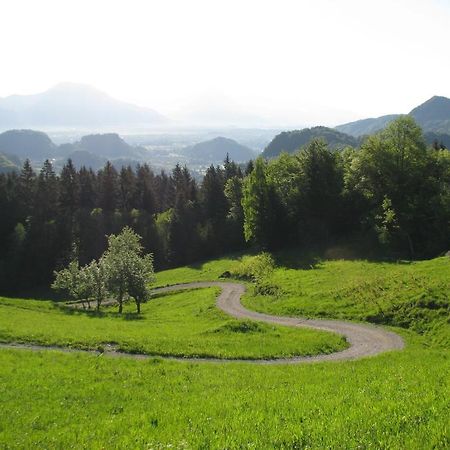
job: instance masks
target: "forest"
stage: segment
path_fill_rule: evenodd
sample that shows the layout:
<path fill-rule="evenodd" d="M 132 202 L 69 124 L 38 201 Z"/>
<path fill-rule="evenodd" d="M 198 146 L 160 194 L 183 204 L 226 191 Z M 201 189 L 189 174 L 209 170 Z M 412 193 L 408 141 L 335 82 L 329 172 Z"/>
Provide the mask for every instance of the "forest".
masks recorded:
<path fill-rule="evenodd" d="M 12 292 L 51 284 L 54 273 L 76 258 L 83 265 L 99 258 L 106 249 L 108 236 L 119 232 L 127 225 L 141 237 L 145 253 L 153 253 L 155 270 L 190 264 L 222 254 L 247 249 L 278 250 L 289 246 L 304 249 L 316 247 L 325 248 L 339 242 L 354 242 L 365 258 L 374 257 L 416 259 L 436 256 L 450 250 L 450 152 L 438 146 L 426 146 L 421 128 L 407 116 L 394 120 L 385 130 L 366 138 L 358 149 L 347 147 L 339 152 L 329 148 L 325 141 L 316 138 L 293 154 L 284 153 L 269 162 L 261 157 L 242 168 L 227 157 L 222 165 L 208 167 L 201 184 L 194 180 L 187 167 L 175 166 L 171 173 L 155 173 L 148 164 L 116 170 L 109 161 L 99 172 L 83 167 L 77 170 L 69 159 L 60 173 L 56 174 L 50 161 L 46 161 L 38 174 L 27 160 L 20 172 L 0 175 L 0 249 L 0 291 Z"/>

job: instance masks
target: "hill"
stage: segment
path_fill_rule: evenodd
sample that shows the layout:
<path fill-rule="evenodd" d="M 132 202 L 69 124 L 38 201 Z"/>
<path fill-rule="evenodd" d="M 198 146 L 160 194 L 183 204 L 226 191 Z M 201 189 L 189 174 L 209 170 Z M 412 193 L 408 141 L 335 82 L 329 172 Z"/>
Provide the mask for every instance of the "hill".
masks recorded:
<path fill-rule="evenodd" d="M 105 134 L 95 134 L 83 136 L 80 141 L 74 144 L 74 147 L 79 150 L 83 150 L 91 153 L 98 157 L 102 157 L 111 159 L 118 158 L 138 158 L 146 153 L 146 149 L 142 147 L 135 147 L 128 144 L 116 133 L 109 133 Z"/>
<path fill-rule="evenodd" d="M 211 140 L 201 142 L 192 146 L 186 147 L 181 151 L 182 154 L 194 160 L 199 160 L 204 161 L 205 164 L 215 163 L 223 161 L 228 153 L 230 159 L 236 162 L 244 162 L 250 160 L 256 156 L 255 152 L 249 148 L 239 143 L 234 140 L 222 137 L 218 137 Z"/>
<path fill-rule="evenodd" d="M 156 296 L 144 305 L 142 317 L 138 320 L 128 308 L 126 319 L 118 318 L 114 309 L 105 307 L 101 314 L 90 311 L 71 311 L 58 302 L 0 298 L 0 319 L 3 342 L 25 342 L 106 350 L 100 356 L 74 352 L 21 350 L 16 347 L 0 349 L 0 375 L 2 379 L 2 440 L 8 448 L 34 448 L 37 441 L 43 447 L 127 448 L 131 446 L 163 448 L 242 448 L 251 444 L 256 448 L 447 448 L 448 398 L 449 393 L 448 296 L 449 258 L 410 263 L 327 260 L 299 269 L 302 264 L 300 251 L 294 251 L 291 258 L 276 257 L 278 264 L 268 281 L 281 287 L 279 295 L 255 295 L 250 288 L 244 300 L 248 308 L 292 317 L 343 318 L 392 326 L 390 330 L 402 335 L 407 344 L 403 350 L 355 361 L 290 365 L 213 362 L 172 361 L 156 358 L 148 361 L 108 356 L 108 348 L 174 355 L 212 355 L 229 351 L 235 354 L 253 351 L 269 353 L 273 342 L 288 354 L 296 343 L 286 330 L 245 321 L 237 322 L 216 310 L 214 290 L 203 289 Z M 224 258 L 157 273 L 157 284 L 162 285 L 201 280 L 217 280 L 222 272 L 242 263 L 239 259 Z"/>
<path fill-rule="evenodd" d="M 412 109 L 409 113 L 422 128 L 424 132 L 431 132 L 446 133 L 450 134 L 450 99 L 440 96 L 434 96 L 422 104 Z M 393 120 L 400 116 L 400 114 L 393 114 L 374 118 L 359 120 L 334 127 L 341 132 L 347 133 L 353 136 L 358 137 L 364 135 L 371 134 L 384 128 Z"/>
<path fill-rule="evenodd" d="M 392 115 L 387 115 L 376 118 L 372 118 L 364 119 L 353 122 L 348 123 L 335 127 L 335 129 L 341 132 L 357 137 L 364 135 L 372 134 L 383 129 L 391 122 L 400 116 L 399 114 L 390 114 Z"/>
<path fill-rule="evenodd" d="M 355 147 L 358 146 L 358 140 L 351 136 L 333 129 L 321 126 L 296 130 L 283 132 L 277 135 L 268 145 L 263 152 L 263 157 L 272 158 L 278 156 L 283 150 L 291 154 L 306 145 L 312 140 L 316 138 L 324 139 L 332 149 L 340 149 L 349 146 Z"/>
<path fill-rule="evenodd" d="M 10 130 L 0 134 L 0 152 L 16 156 L 22 159 L 41 160 L 54 156 L 57 147 L 56 146 L 45 133 L 31 130 Z"/>
<path fill-rule="evenodd" d="M 88 135 L 82 137 L 80 141 L 73 143 L 67 143 L 56 146 L 46 133 L 30 130 L 10 130 L 0 134 L 0 152 L 4 155 L 2 159 L 5 168 L 16 165 L 21 165 L 20 160 L 28 159 L 39 164 L 46 159 L 55 159 L 57 163 L 61 163 L 71 157 L 76 167 L 86 166 L 97 169 L 103 166 L 108 159 L 120 166 L 129 163 L 133 165 L 140 161 L 145 161 L 149 158 L 146 148 L 128 145 L 118 134 L 113 133 Z"/>
<path fill-rule="evenodd" d="M 424 131 L 433 131 L 443 133 L 450 133 L 450 99 L 440 96 L 435 96 L 415 108 L 409 113 L 418 123 L 422 127 Z"/>
<path fill-rule="evenodd" d="M 96 127 L 116 125 L 151 125 L 164 123 L 168 120 L 155 111 L 150 109 L 119 101 L 100 91 L 90 86 L 71 83 L 61 83 L 42 93 L 31 95 L 13 95 L 0 100 L 0 115 L 3 126 L 14 127 L 30 127 L 43 126 L 50 127 L 73 126 Z"/>
<path fill-rule="evenodd" d="M 440 146 L 442 146 L 448 149 L 450 149 L 450 134 L 446 134 L 435 132 L 425 132 L 424 135 L 425 142 L 429 145 L 433 145 L 437 143 Z"/>
<path fill-rule="evenodd" d="M 2 173 L 6 173 L 15 171 L 19 171 L 21 166 L 21 162 L 20 159 L 13 155 L 7 155 L 3 153 L 0 153 L 0 174 Z"/>

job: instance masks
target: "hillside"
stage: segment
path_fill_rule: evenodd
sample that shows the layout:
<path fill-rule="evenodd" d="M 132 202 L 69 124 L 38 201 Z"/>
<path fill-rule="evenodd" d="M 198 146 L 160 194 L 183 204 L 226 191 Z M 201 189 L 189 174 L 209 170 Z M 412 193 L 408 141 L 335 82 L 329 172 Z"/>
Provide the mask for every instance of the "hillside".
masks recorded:
<path fill-rule="evenodd" d="M 54 156 L 57 147 L 56 146 L 45 133 L 31 130 L 10 130 L 0 134 L 0 152 L 16 156 L 22 159 L 41 160 Z"/>
<path fill-rule="evenodd" d="M 42 93 L 31 95 L 14 95 L 0 99 L 0 115 L 2 125 L 8 127 L 52 127 L 73 126 L 96 127 L 116 125 L 151 125 L 165 123 L 167 119 L 155 111 L 147 108 L 140 107 L 117 100 L 98 90 L 89 86 L 71 83 L 61 83 Z"/>
<path fill-rule="evenodd" d="M 424 133 L 424 137 L 425 141 L 428 145 L 433 145 L 436 143 L 440 146 L 442 146 L 448 149 L 450 149 L 450 134 L 446 134 L 435 132 L 430 132 L 432 131 Z"/>
<path fill-rule="evenodd" d="M 358 141 L 354 137 L 327 127 L 319 126 L 320 127 L 307 128 L 300 130 L 288 131 L 278 134 L 268 145 L 263 152 L 263 157 L 272 158 L 278 156 L 283 150 L 291 154 L 306 145 L 312 140 L 317 138 L 325 140 L 331 149 L 340 149 L 349 146 L 355 147 L 358 146 Z"/>
<path fill-rule="evenodd" d="M 232 139 L 222 137 L 218 137 L 211 140 L 201 142 L 192 146 L 186 147 L 181 151 L 182 154 L 194 160 L 200 160 L 207 164 L 222 162 L 228 153 L 230 159 L 236 162 L 244 162 L 250 160 L 256 156 L 255 152 L 249 148 L 239 143 Z"/>
<path fill-rule="evenodd" d="M 45 133 L 32 130 L 11 130 L 0 134 L 0 153 L 7 155 L 9 160 L 16 158 L 13 164 L 17 164 L 17 158 L 23 160 L 27 158 L 34 162 L 40 163 L 49 157 L 60 163 L 71 157 L 76 167 L 86 166 L 95 169 L 102 167 L 106 160 L 132 162 L 146 160 L 148 153 L 145 148 L 127 144 L 118 134 L 112 133 L 83 136 L 79 142 L 62 144 L 57 147 Z M 4 160 L 6 166 L 10 165 Z"/>
<path fill-rule="evenodd" d="M 415 108 L 409 113 L 418 123 L 422 127 L 424 131 L 433 131 L 443 133 L 450 133 L 450 99 L 440 96 L 435 96 Z"/>
<path fill-rule="evenodd" d="M 2 173 L 6 173 L 15 171 L 19 171 L 21 166 L 21 162 L 19 158 L 13 155 L 7 155 L 3 153 L 0 153 L 0 174 Z"/>
<path fill-rule="evenodd" d="M 450 134 L 450 99 L 442 96 L 435 96 L 408 112 L 422 128 L 424 132 L 434 132 Z M 393 120 L 400 116 L 400 114 L 394 114 L 373 118 L 360 120 L 336 126 L 335 129 L 341 132 L 347 133 L 356 137 L 371 134 L 384 128 Z"/>
<path fill-rule="evenodd" d="M 38 440 L 42 447 L 126 448 L 161 443 L 166 448 L 244 448 L 250 443 L 255 448 L 371 448 L 375 442 L 377 448 L 447 448 L 448 397 L 449 393 L 448 298 L 449 261 L 447 257 L 407 264 L 360 261 L 323 260 L 302 270 L 301 252 L 295 251 L 290 255 L 276 254 L 278 263 L 268 282 L 280 287 L 279 295 L 256 295 L 250 282 L 243 301 L 251 309 L 292 316 L 333 317 L 375 322 L 384 330 L 399 333 L 407 344 L 404 349 L 354 361 L 307 364 L 268 364 L 180 361 L 157 358 L 147 360 L 108 355 L 107 347 L 166 355 L 269 354 L 280 348 L 288 357 L 310 342 L 300 340 L 307 331 L 248 321 L 238 321 L 222 314 L 215 305 L 215 292 L 211 288 L 157 295 L 144 305 L 142 316 L 138 321 L 128 304 L 124 319 L 118 317 L 115 307 L 104 307 L 102 312 L 69 310 L 61 304 L 43 300 L 0 298 L 0 322 L 2 326 L 2 342 L 44 342 L 64 347 L 101 349 L 101 355 L 67 351 L 21 349 L 14 347 L 0 349 L 0 374 L 3 390 L 0 418 L 3 442 L 10 448 L 32 448 Z M 162 285 L 199 280 L 217 280 L 220 274 L 242 264 L 243 258 L 225 258 L 157 273 L 157 284 Z"/>
<path fill-rule="evenodd" d="M 339 131 L 350 135 L 356 137 L 364 135 L 372 134 L 383 129 L 391 122 L 400 116 L 399 114 L 393 114 L 391 115 L 387 115 L 376 118 L 372 118 L 364 119 L 348 123 L 335 127 L 335 129 Z"/>

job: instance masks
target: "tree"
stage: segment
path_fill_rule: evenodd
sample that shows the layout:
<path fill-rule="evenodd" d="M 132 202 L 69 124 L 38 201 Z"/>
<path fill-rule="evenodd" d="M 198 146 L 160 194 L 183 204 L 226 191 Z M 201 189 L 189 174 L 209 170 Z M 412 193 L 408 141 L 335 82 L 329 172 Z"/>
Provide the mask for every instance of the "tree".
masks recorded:
<path fill-rule="evenodd" d="M 79 268 L 78 261 L 72 259 L 67 268 L 54 272 L 55 279 L 51 286 L 55 290 L 66 290 L 71 297 L 76 300 L 81 300 L 84 307 L 84 301 L 87 301 L 89 308 L 90 306 L 90 291 L 86 277 L 86 272 Z"/>
<path fill-rule="evenodd" d="M 119 305 L 119 313 L 122 313 L 124 298 L 128 295 L 134 298 L 137 308 L 138 314 L 140 311 L 140 304 L 148 297 L 147 284 L 153 280 L 153 256 L 149 254 L 142 256 L 143 248 L 141 244 L 141 237 L 132 231 L 130 227 L 125 227 L 119 235 L 110 235 L 108 238 L 108 248 L 105 253 L 103 259 L 106 269 L 109 290 L 115 295 Z"/>
<path fill-rule="evenodd" d="M 420 127 L 415 123 L 413 118 L 405 116 L 394 121 L 383 131 L 367 139 L 362 146 L 352 163 L 349 177 L 355 189 L 361 192 L 368 200 L 372 206 L 374 227 L 378 226 L 376 217 L 383 217 L 389 212 L 388 217 L 395 213 L 396 227 L 397 247 L 401 250 L 407 247 L 410 257 L 415 257 L 417 243 L 420 243 L 421 228 L 425 224 L 429 209 L 429 199 L 436 194 L 429 191 L 431 186 L 427 177 L 427 170 L 429 163 L 429 157 Z M 390 239 L 392 243 L 394 236 L 391 232 Z"/>
<path fill-rule="evenodd" d="M 90 297 L 92 297 L 96 302 L 96 308 L 99 312 L 101 304 L 108 294 L 107 283 L 108 285 L 108 276 L 104 260 L 102 258 L 98 261 L 93 260 L 89 265 L 83 267 L 82 271 L 83 273 L 82 278 L 86 285 L 86 289 Z"/>
<path fill-rule="evenodd" d="M 247 242 L 252 242 L 263 249 L 271 248 L 276 238 L 276 233 L 274 217 L 276 209 L 274 203 L 274 192 L 266 177 L 265 168 L 265 163 L 262 158 L 258 158 L 255 163 L 253 170 L 244 181 L 242 204 L 244 215 L 244 235 Z"/>

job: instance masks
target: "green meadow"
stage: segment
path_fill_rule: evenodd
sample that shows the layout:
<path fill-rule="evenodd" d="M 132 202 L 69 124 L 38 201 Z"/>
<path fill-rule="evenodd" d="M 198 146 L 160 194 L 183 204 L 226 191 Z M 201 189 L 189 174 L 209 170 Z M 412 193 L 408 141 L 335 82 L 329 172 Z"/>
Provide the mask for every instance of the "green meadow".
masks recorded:
<path fill-rule="evenodd" d="M 281 255 L 267 283 L 277 287 L 277 295 L 256 295 L 250 283 L 243 302 L 250 308 L 275 314 L 336 317 L 385 325 L 402 335 L 406 343 L 405 349 L 355 361 L 331 362 L 296 365 L 257 366 L 246 363 L 175 362 L 156 358 L 141 361 L 86 354 L 56 352 L 0 349 L 0 448 L 103 449 L 108 448 L 164 449 L 168 448 L 217 449 L 269 448 L 290 449 L 444 449 L 450 447 L 450 365 L 449 336 L 450 258 L 443 258 L 406 264 L 359 261 L 319 261 L 307 266 L 293 264 L 291 258 Z M 39 342 L 93 348 L 112 342 L 125 350 L 160 354 L 240 356 L 249 358 L 262 357 L 264 353 L 294 354 L 306 341 L 282 327 L 243 332 L 239 322 L 229 318 L 213 307 L 217 289 L 208 288 L 160 296 L 145 304 L 142 319 L 136 319 L 130 310 L 120 319 L 110 307 L 100 315 L 83 312 L 68 312 L 51 302 L 10 299 L 1 299 L 1 341 Z M 200 280 L 214 280 L 240 262 L 235 257 L 157 273 L 157 285 Z M 343 343 L 333 335 L 310 335 L 316 352 L 321 351 L 320 339 L 338 347 Z"/>
<path fill-rule="evenodd" d="M 74 348 L 103 350 L 106 346 L 122 351 L 160 356 L 233 358 L 254 359 L 308 355 L 333 352 L 348 347 L 344 338 L 334 334 L 312 330 L 298 329 L 233 319 L 215 307 L 215 300 L 219 291 L 216 287 L 169 294 L 161 294 L 144 304 L 140 316 L 134 313 L 134 304 L 126 304 L 123 316 L 118 315 L 115 307 L 105 308 L 103 312 L 75 310 L 47 301 L 0 298 L 0 341 L 62 346 Z"/>

